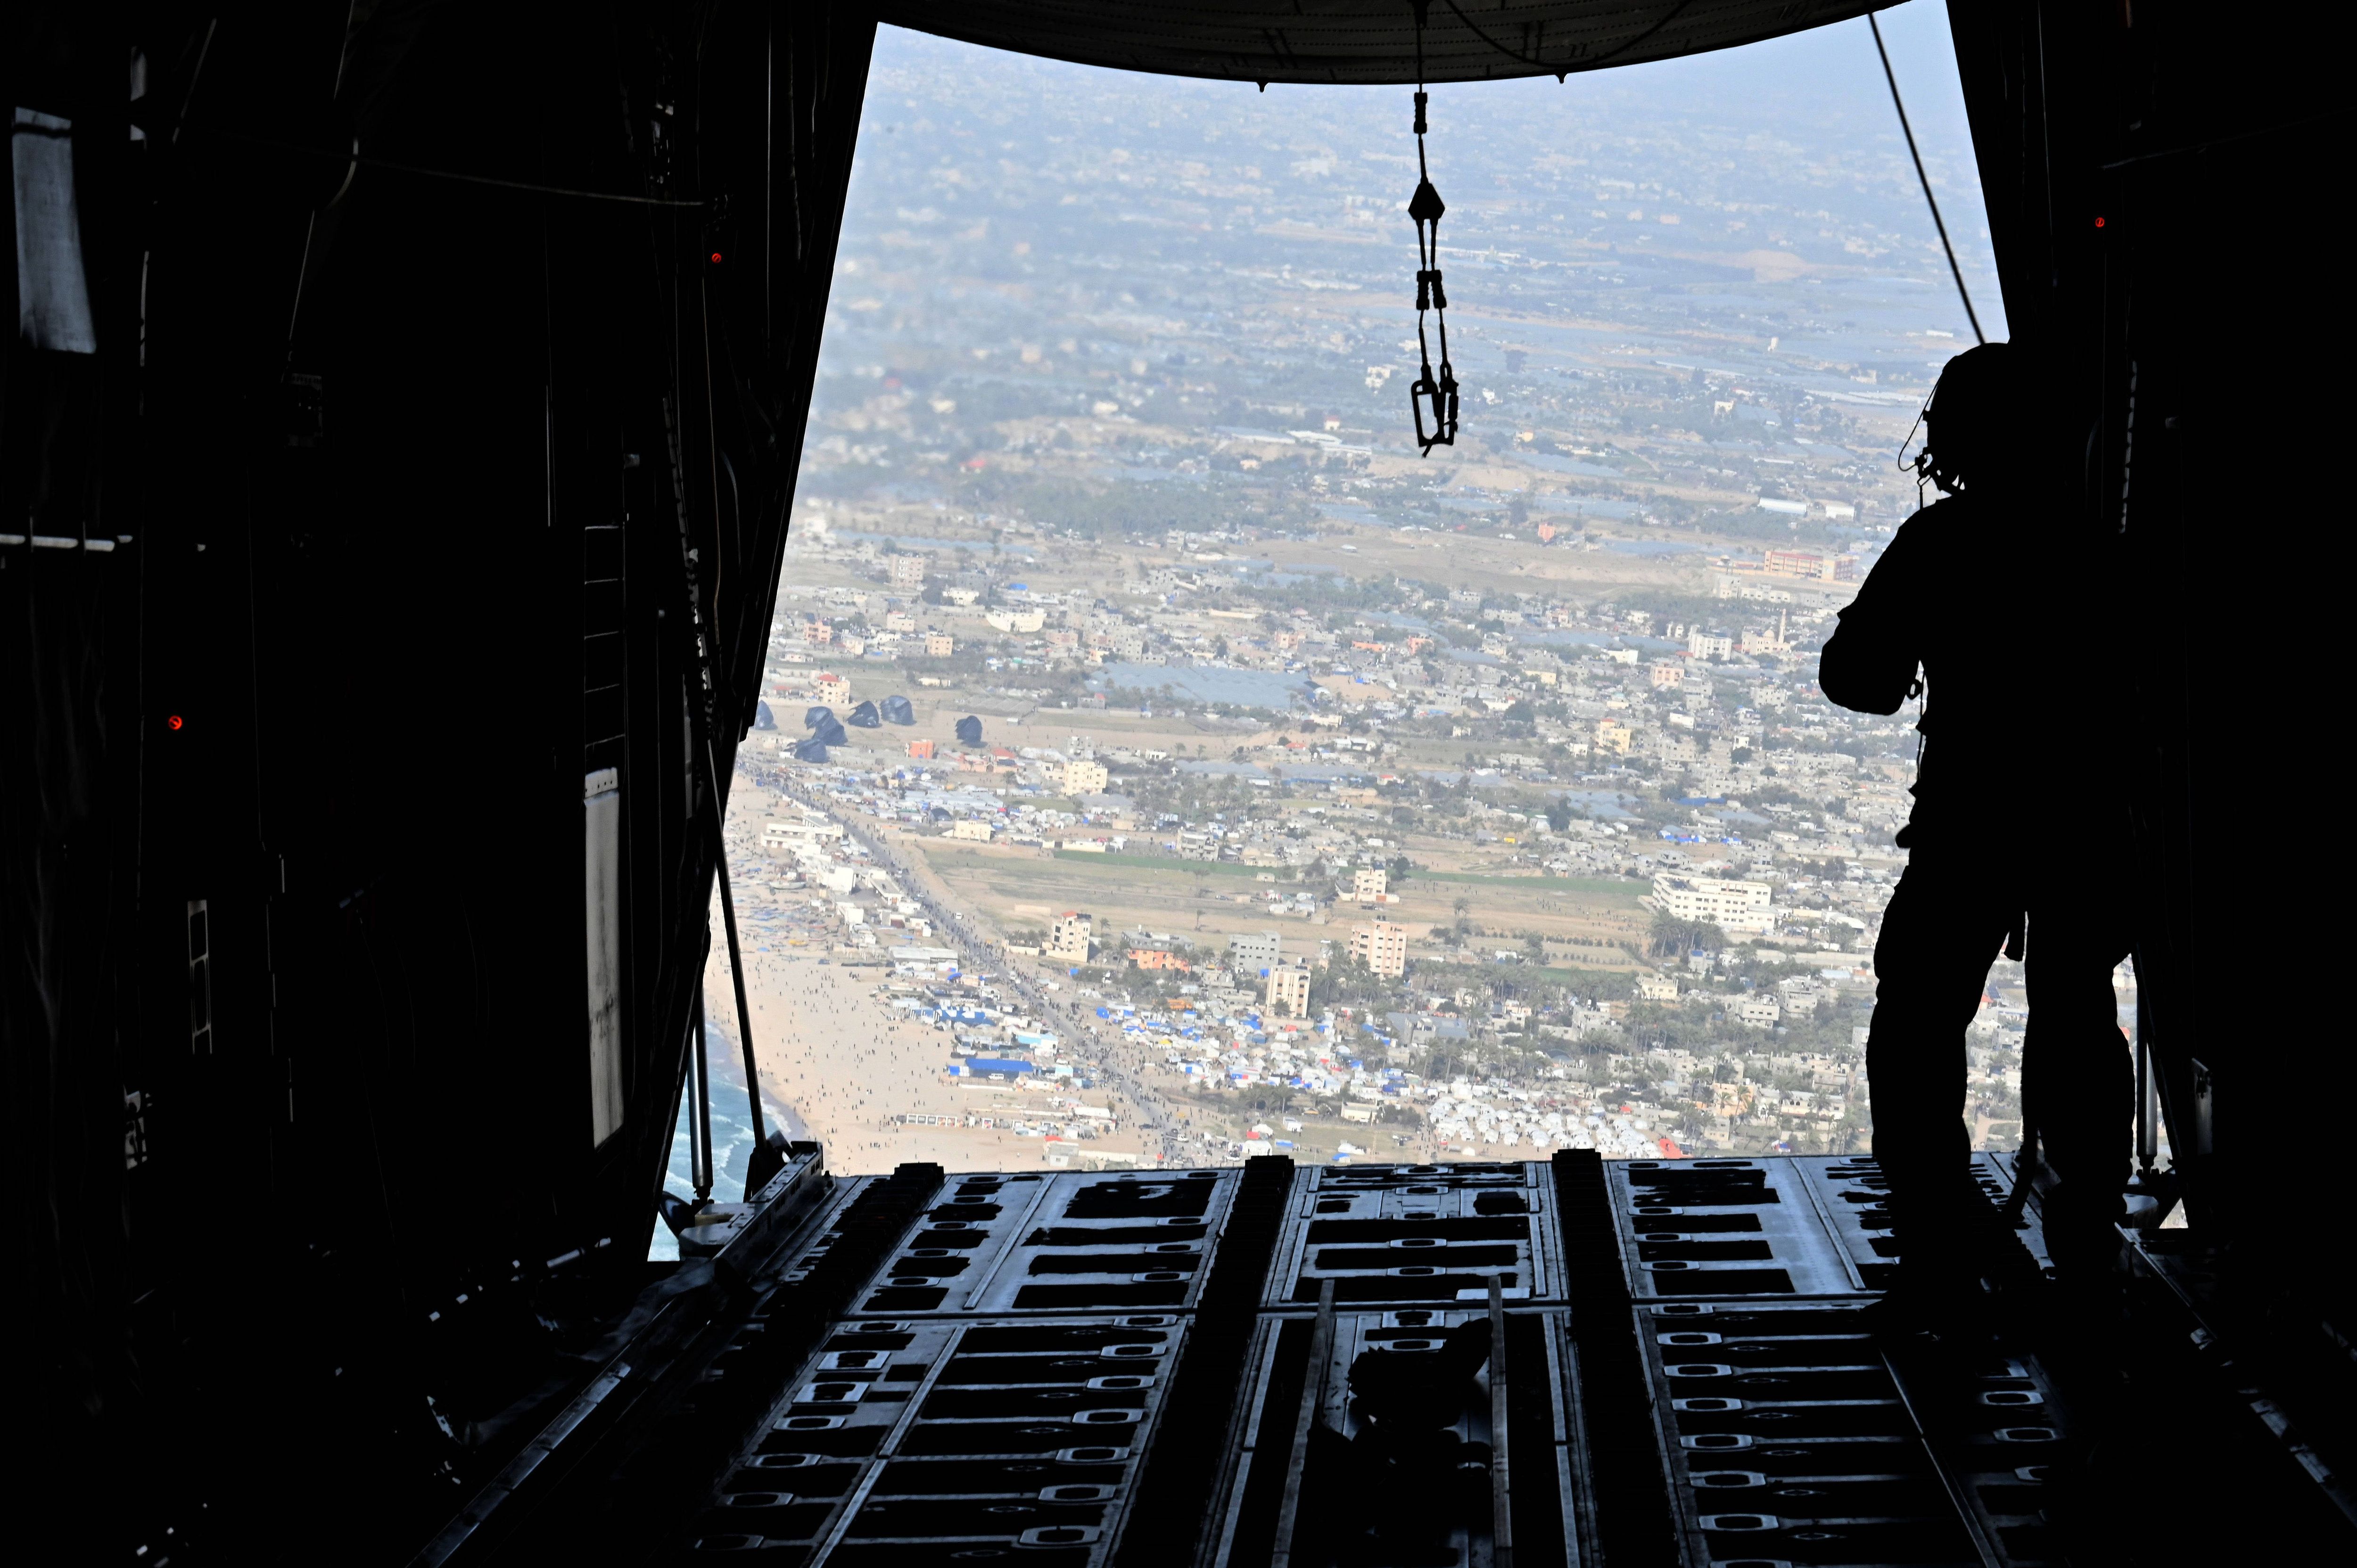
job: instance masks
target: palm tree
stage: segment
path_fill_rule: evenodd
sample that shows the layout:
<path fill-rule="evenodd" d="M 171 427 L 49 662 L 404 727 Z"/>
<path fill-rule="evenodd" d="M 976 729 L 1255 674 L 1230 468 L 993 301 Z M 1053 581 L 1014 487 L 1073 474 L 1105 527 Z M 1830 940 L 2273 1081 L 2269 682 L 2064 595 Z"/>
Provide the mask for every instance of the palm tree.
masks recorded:
<path fill-rule="evenodd" d="M 1696 949 L 1717 950 L 1726 946 L 1726 935 L 1722 929 L 1708 921 L 1679 919 L 1664 911 L 1656 911 L 1649 930 L 1648 952 L 1657 956 L 1679 956 Z"/>

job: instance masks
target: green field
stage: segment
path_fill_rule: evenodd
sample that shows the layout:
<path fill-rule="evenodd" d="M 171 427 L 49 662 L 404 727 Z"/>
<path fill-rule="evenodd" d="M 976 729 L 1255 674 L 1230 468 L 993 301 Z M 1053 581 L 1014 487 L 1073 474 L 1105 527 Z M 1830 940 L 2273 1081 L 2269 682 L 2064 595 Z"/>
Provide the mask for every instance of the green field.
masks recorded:
<path fill-rule="evenodd" d="M 1253 878 L 1264 873 L 1284 876 L 1290 868 L 1251 866 L 1232 863 L 1177 860 L 1167 857 L 1151 857 L 1062 850 L 1053 852 L 1058 862 L 1081 865 L 1096 865 L 1148 871 L 1189 875 L 1207 874 Z"/>
<path fill-rule="evenodd" d="M 1418 869 L 1394 891 L 1411 890 L 1419 884 L 1440 883 L 1491 886 L 1532 892 L 1582 895 L 1633 903 L 1650 888 L 1646 883 L 1619 878 L 1587 879 L 1542 875 L 1508 875 Z M 1058 850 L 1054 853 L 1057 862 L 1187 875 L 1212 875 L 1250 879 L 1266 873 L 1279 876 L 1281 885 L 1293 880 L 1289 868 L 1274 868 L 1220 862 L 1208 862 Z"/>
<path fill-rule="evenodd" d="M 1619 878 L 1588 879 L 1539 875 L 1509 875 L 1418 870 L 1415 872 L 1405 886 L 1410 888 L 1420 883 L 1469 884 L 1547 892 L 1580 894 L 1625 902 L 1633 908 L 1638 897 L 1651 890 L 1648 883 Z"/>

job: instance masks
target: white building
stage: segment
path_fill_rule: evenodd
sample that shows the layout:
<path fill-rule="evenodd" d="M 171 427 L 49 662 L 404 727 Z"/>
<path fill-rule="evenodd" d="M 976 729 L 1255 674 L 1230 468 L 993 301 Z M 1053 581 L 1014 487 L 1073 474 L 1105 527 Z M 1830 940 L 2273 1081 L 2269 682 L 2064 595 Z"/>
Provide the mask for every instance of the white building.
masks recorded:
<path fill-rule="evenodd" d="M 1772 930 L 1776 915 L 1770 904 L 1771 889 L 1765 883 L 1662 874 L 1653 878 L 1652 892 L 1658 907 L 1676 919 L 1712 923 L 1726 930 L 1763 933 Z"/>
<path fill-rule="evenodd" d="M 840 840 L 845 836 L 845 829 L 838 824 L 770 821 L 764 823 L 762 834 L 763 848 L 782 849 L 800 844 L 818 845 Z"/>
<path fill-rule="evenodd" d="M 1232 935 L 1229 940 L 1227 951 L 1230 964 L 1241 973 L 1257 975 L 1261 971 L 1277 966 L 1281 956 L 1281 934 L 1274 930 L 1257 933 Z"/>

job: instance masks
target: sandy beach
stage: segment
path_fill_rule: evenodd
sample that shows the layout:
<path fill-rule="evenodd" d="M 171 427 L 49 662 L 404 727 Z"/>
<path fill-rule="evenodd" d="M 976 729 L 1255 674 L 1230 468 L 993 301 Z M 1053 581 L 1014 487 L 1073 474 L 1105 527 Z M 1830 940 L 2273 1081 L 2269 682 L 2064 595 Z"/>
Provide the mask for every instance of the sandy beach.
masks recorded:
<path fill-rule="evenodd" d="M 953 1171 L 1025 1171 L 1048 1168 L 1049 1152 L 1070 1148 L 1073 1166 L 1089 1164 L 1077 1150 L 1135 1151 L 1142 1145 L 1127 1128 L 1076 1147 L 1018 1135 L 1001 1128 L 964 1127 L 964 1115 L 1033 1122 L 1059 1116 L 1048 1108 L 1052 1092 L 963 1086 L 944 1072 L 952 1055 L 948 1034 L 884 1005 L 876 986 L 889 972 L 880 965 L 846 967 L 810 950 L 748 951 L 748 997 L 764 1094 L 792 1110 L 809 1136 L 824 1144 L 828 1168 L 845 1175 L 887 1172 L 904 1161 L 934 1161 Z M 716 951 L 706 975 L 706 1015 L 736 1049 L 735 1002 L 725 949 Z M 902 1114 L 957 1117 L 957 1126 L 909 1124 L 893 1119 Z"/>

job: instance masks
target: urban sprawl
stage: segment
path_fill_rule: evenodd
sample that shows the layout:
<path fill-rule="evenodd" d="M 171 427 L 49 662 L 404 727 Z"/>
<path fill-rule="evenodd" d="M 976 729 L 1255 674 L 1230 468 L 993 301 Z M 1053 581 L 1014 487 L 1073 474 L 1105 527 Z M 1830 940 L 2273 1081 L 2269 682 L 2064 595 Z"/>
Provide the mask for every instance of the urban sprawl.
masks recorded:
<path fill-rule="evenodd" d="M 731 822 L 739 901 L 766 940 L 873 970 L 879 1001 L 937 1026 L 943 1072 L 994 1091 L 965 1120 L 1039 1135 L 1048 1158 L 1209 1164 L 1274 1150 L 1304 1158 L 1499 1159 L 1592 1146 L 1611 1156 L 1864 1151 L 1871 1126 L 1862 1072 L 1878 923 L 1900 871 L 1921 707 L 1884 719 L 1834 708 L 1814 687 L 1815 651 L 1917 495 L 1890 464 L 1959 328 L 1900 147 L 1827 127 L 1820 140 L 1673 116 L 1628 95 L 1611 116 L 1512 97 L 1449 149 L 1449 285 L 1465 433 L 1425 457 L 1408 436 L 1405 385 L 1416 372 L 1404 199 L 1414 166 L 1387 100 L 1357 124 L 1275 91 L 1239 116 L 1213 87 L 1163 86 L 1146 120 L 1108 75 L 995 61 L 986 94 L 951 46 L 903 40 L 879 51 L 756 731 L 742 746 Z M 1982 1147 L 2018 1139 L 2021 973 L 2000 961 L 1970 1036 L 1969 1120 Z M 1991 550 L 1991 592 L 2035 554 Z"/>

